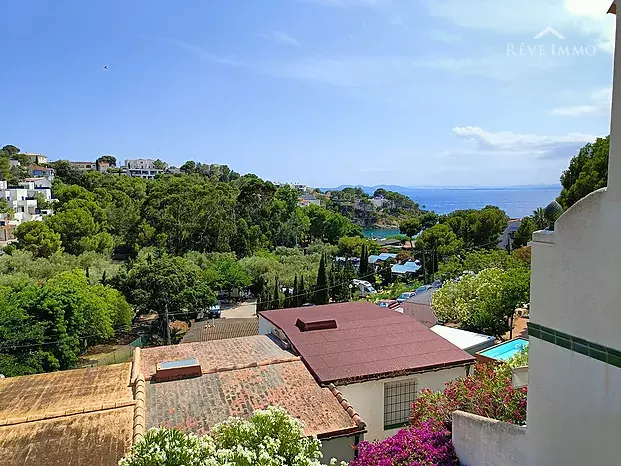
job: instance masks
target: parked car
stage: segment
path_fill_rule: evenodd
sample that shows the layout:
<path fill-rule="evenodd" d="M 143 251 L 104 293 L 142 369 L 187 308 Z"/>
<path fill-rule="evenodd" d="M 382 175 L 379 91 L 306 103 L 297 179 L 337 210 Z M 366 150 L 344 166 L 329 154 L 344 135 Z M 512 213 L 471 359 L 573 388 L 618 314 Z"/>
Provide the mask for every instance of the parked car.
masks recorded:
<path fill-rule="evenodd" d="M 414 292 L 417 294 L 417 295 L 425 292 L 428 290 L 428 287 L 425 285 L 421 286 Z"/>
<path fill-rule="evenodd" d="M 208 318 L 220 318 L 221 316 L 221 310 L 219 302 L 218 304 L 210 307 L 206 313 Z"/>
<path fill-rule="evenodd" d="M 433 288 L 441 288 L 443 283 L 442 282 L 441 280 L 435 280 L 432 285 Z"/>
<path fill-rule="evenodd" d="M 404 292 L 397 298 L 397 302 L 400 304 L 412 297 L 417 293 L 413 292 Z"/>

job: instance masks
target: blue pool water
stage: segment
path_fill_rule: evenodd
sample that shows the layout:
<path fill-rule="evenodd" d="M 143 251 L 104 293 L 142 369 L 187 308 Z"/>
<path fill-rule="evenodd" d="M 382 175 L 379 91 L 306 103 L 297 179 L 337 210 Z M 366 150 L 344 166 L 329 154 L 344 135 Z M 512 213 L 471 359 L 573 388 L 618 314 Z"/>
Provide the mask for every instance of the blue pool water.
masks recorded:
<path fill-rule="evenodd" d="M 194 358 L 190 358 L 192 359 L 187 359 L 175 361 L 172 361 L 160 363 L 160 368 L 163 369 L 169 369 L 187 366 L 193 366 L 198 365 L 198 361 Z"/>
<path fill-rule="evenodd" d="M 498 345 L 486 350 L 479 353 L 484 356 L 498 360 L 507 361 L 520 352 L 523 348 L 528 347 L 528 340 L 520 339 L 515 339 Z"/>

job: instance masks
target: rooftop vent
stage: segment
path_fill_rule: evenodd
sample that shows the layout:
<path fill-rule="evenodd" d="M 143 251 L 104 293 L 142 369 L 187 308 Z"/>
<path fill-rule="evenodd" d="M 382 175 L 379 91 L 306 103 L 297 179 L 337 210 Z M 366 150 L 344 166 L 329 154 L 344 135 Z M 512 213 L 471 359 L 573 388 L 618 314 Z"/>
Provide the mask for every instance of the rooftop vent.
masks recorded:
<path fill-rule="evenodd" d="M 200 364 L 196 358 L 190 358 L 181 360 L 164 362 L 157 364 L 156 368 L 155 379 L 156 382 L 183 379 L 201 376 L 202 373 Z"/>
<path fill-rule="evenodd" d="M 302 332 L 313 331 L 318 330 L 337 329 L 337 323 L 335 319 L 322 320 L 316 321 L 306 321 L 298 318 L 295 325 Z"/>

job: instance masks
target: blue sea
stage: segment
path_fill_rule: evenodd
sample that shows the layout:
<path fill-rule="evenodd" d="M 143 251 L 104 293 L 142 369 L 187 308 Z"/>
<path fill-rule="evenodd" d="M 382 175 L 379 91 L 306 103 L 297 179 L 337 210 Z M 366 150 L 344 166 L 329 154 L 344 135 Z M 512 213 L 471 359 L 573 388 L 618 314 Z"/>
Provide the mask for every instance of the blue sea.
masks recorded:
<path fill-rule="evenodd" d="M 470 209 L 480 209 L 488 205 L 499 206 L 510 218 L 520 218 L 532 214 L 532 211 L 539 207 L 545 207 L 559 195 L 561 187 L 520 187 L 498 188 L 420 188 L 392 187 L 390 188 L 407 196 L 416 202 L 423 208 L 434 211 L 439 214 L 446 214 L 455 210 Z M 384 237 L 399 234 L 399 230 L 376 230 L 365 230 L 366 236 Z"/>

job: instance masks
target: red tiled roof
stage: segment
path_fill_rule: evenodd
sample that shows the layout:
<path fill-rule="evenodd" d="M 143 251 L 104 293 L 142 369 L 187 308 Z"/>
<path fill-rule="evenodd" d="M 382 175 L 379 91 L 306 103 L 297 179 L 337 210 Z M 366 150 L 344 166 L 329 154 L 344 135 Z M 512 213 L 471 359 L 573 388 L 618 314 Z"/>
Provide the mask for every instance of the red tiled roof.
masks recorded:
<path fill-rule="evenodd" d="M 199 377 L 161 382 L 149 381 L 146 385 L 146 428 L 160 426 L 191 431 L 199 435 L 205 434 L 216 424 L 225 420 L 231 416 L 248 417 L 256 410 L 274 406 L 282 407 L 305 424 L 304 434 L 326 438 L 360 431 L 366 426 L 360 417 L 339 392 L 318 385 L 300 359 L 281 349 L 265 335 L 254 337 L 249 337 L 210 342 L 176 345 L 180 351 L 177 356 L 183 358 L 192 357 L 199 353 L 207 356 L 218 344 L 227 343 L 229 355 L 228 367 L 208 369 Z M 256 351 L 246 357 L 246 364 L 232 365 L 238 360 L 234 356 L 256 346 L 258 341 L 274 351 Z M 154 354 L 148 355 L 148 349 L 144 349 L 141 354 L 153 358 Z"/>
<path fill-rule="evenodd" d="M 215 371 L 235 366 L 240 367 L 255 363 L 277 359 L 284 359 L 292 357 L 291 353 L 282 350 L 265 335 L 258 335 L 242 338 L 234 338 L 207 342 L 185 343 L 178 345 L 144 348 L 140 351 L 140 370 L 148 381 L 155 374 L 157 363 L 180 360 L 191 358 L 197 358 L 204 373 Z"/>
<path fill-rule="evenodd" d="M 436 334 L 412 317 L 381 308 L 369 302 L 354 302 L 272 311 L 264 311 L 259 314 L 283 331 L 316 378 L 322 383 L 342 381 L 359 381 L 466 364 L 474 362 L 473 357 Z M 336 329 L 301 332 L 296 325 L 297 319 L 316 321 L 334 319 L 338 322 Z"/>

